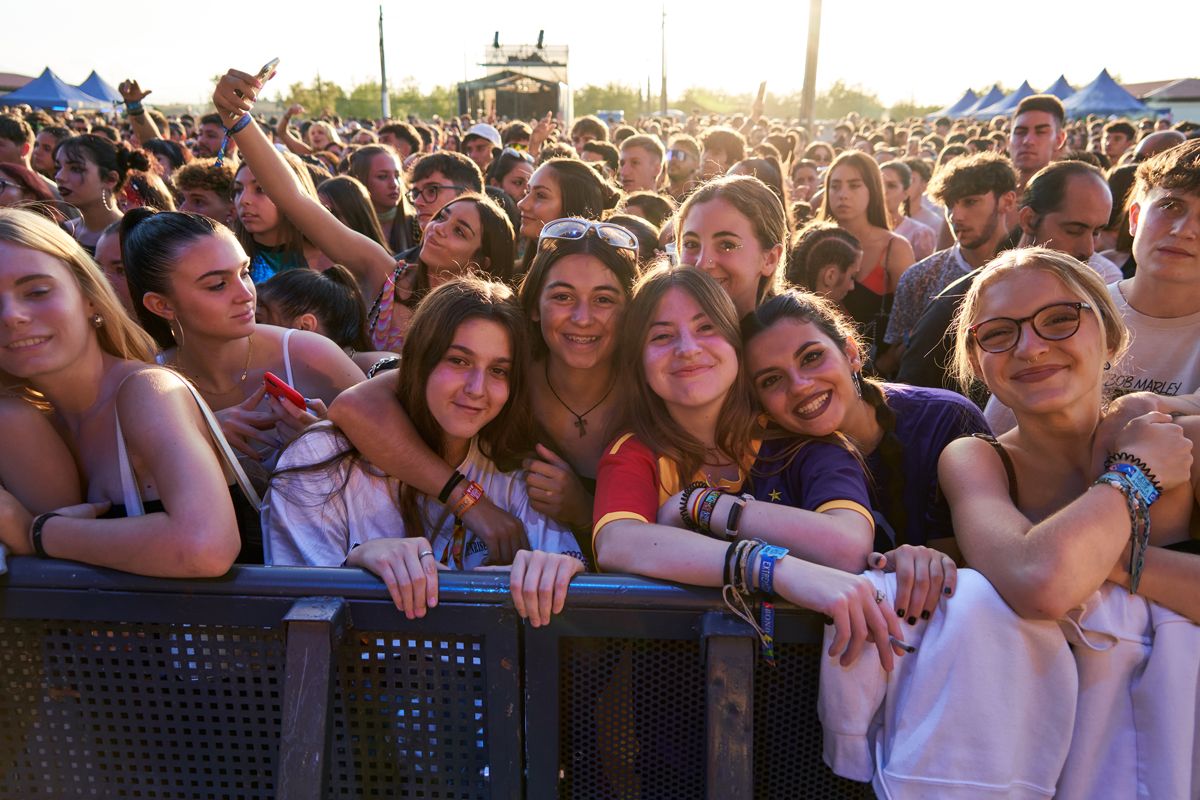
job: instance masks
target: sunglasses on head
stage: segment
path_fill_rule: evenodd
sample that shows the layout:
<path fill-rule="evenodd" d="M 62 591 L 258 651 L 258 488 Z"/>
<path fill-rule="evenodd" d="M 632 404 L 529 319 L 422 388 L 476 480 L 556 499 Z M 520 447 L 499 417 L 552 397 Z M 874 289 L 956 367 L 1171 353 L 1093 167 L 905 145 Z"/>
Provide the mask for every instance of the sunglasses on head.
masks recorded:
<path fill-rule="evenodd" d="M 631 251 L 636 255 L 639 251 L 636 237 L 625 228 L 612 223 L 596 222 L 575 218 L 560 218 L 545 224 L 539 236 L 539 246 L 545 240 L 581 240 L 591 232 L 602 241 L 613 247 Z"/>

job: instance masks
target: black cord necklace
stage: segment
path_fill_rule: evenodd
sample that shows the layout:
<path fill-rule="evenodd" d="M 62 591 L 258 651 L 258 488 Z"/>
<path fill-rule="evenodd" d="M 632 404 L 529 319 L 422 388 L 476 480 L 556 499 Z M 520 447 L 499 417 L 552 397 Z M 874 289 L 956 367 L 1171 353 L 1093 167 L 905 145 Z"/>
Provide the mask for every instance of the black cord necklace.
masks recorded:
<path fill-rule="evenodd" d="M 544 373 L 547 385 L 555 398 L 575 419 L 574 425 L 579 431 L 579 437 L 582 438 L 587 434 L 587 423 L 586 416 L 600 406 L 607 398 L 610 394 L 615 384 L 615 380 L 611 382 L 608 388 L 602 397 L 591 407 L 586 411 L 581 414 L 575 412 L 558 394 L 550 381 L 548 371 L 548 359 L 544 364 Z"/>

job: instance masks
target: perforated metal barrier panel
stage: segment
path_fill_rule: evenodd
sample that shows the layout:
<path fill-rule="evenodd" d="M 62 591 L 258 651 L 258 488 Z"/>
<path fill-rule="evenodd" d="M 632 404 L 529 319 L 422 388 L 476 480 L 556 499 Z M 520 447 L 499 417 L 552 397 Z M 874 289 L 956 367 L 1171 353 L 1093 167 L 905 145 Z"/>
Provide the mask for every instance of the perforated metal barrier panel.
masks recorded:
<path fill-rule="evenodd" d="M 821 732 L 816 714 L 820 621 L 786 610 L 778 618 L 779 666 L 766 666 L 711 593 L 631 578 L 583 576 L 575 580 L 567 610 L 549 626 L 533 629 L 518 621 L 502 574 L 444 574 L 439 607 L 421 620 L 407 620 L 392 605 L 380 583 L 358 571 L 242 568 L 217 581 L 173 581 L 143 578 L 61 562 L 14 559 L 0 585 L 0 800 L 36 798 L 187 798 L 191 800 L 394 798 L 461 800 L 492 798 L 757 798 L 787 800 L 871 797 L 870 788 L 836 778 L 821 762 Z"/>
<path fill-rule="evenodd" d="M 445 800 L 470 800 L 490 797 L 486 708 L 487 689 L 482 637 L 444 637 L 400 636 L 393 632 L 352 631 L 338 653 L 334 708 L 334 731 L 331 746 L 331 797 L 441 798 Z"/>
<path fill-rule="evenodd" d="M 0 710 L 0 796 L 17 800 L 38 797 L 125 797 L 242 799 L 275 798 L 273 770 L 278 748 L 283 640 L 278 631 L 243 628 L 1 620 L 0 675 L 3 681 Z"/>

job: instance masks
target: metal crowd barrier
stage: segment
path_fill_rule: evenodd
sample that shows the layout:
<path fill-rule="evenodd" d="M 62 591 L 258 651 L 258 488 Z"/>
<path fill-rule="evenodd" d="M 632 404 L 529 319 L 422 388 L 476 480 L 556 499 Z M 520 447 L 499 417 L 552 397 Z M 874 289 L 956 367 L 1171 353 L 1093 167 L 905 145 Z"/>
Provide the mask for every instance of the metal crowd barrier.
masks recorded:
<path fill-rule="evenodd" d="M 440 602 L 424 619 L 409 621 L 396 610 L 379 580 L 358 570 L 242 567 L 219 579 L 186 581 L 146 578 L 64 562 L 15 557 L 0 584 L 0 798 L 69 797 L 134 798 L 595 798 L 869 798 L 868 787 L 836 778 L 821 762 L 816 700 L 821 624 L 815 615 L 786 610 L 777 617 L 778 667 L 763 664 L 750 628 L 725 612 L 718 593 L 624 576 L 588 575 L 575 578 L 566 610 L 548 626 L 533 630 L 516 616 L 502 573 L 444 573 L 440 578 Z"/>

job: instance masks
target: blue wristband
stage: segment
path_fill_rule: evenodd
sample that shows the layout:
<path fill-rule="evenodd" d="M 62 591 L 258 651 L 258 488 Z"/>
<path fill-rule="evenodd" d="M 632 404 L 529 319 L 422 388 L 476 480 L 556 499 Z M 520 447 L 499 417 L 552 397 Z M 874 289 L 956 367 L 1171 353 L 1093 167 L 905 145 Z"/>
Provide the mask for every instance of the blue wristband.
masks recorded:
<path fill-rule="evenodd" d="M 251 123 L 252 119 L 251 115 L 249 113 L 245 113 L 233 126 L 227 129 L 230 134 L 235 134 L 241 131 Z"/>
<path fill-rule="evenodd" d="M 1115 472 L 1126 476 L 1133 487 L 1143 499 L 1147 506 L 1152 505 L 1159 497 L 1158 491 L 1139 467 L 1127 463 L 1121 462 L 1112 464 L 1109 468 L 1110 473 Z"/>
<path fill-rule="evenodd" d="M 767 545 L 761 549 L 758 573 L 758 587 L 761 592 L 768 595 L 773 594 L 773 575 L 776 561 L 788 555 L 788 549 L 779 546 Z"/>

